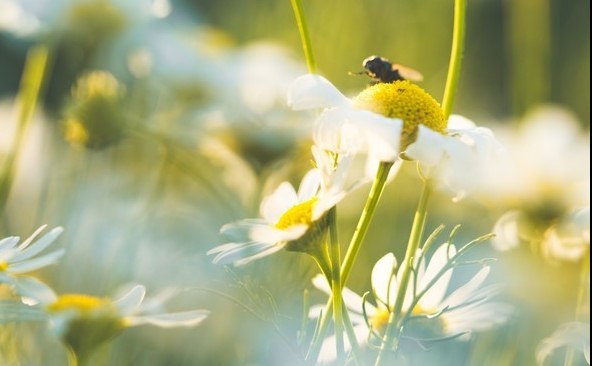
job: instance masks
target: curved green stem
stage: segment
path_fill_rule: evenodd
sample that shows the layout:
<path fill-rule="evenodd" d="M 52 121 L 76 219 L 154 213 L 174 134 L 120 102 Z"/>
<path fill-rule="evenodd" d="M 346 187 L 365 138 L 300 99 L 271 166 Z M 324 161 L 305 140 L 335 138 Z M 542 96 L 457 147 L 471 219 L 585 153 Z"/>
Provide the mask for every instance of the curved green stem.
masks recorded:
<path fill-rule="evenodd" d="M 454 16 L 453 35 L 451 53 L 446 83 L 442 105 L 442 106 L 446 120 L 451 113 L 458 84 L 464 48 L 465 27 L 466 9 L 466 0 L 455 0 Z"/>
<path fill-rule="evenodd" d="M 358 222 L 356 229 L 349 245 L 341 269 L 341 286 L 344 286 L 350 274 L 360 248 L 366 234 L 387 180 L 388 174 L 393 164 L 392 162 L 382 162 L 379 167 L 365 206 Z M 333 296 L 331 296 L 326 305 L 320 321 L 319 330 L 315 338 L 312 343 L 307 355 L 307 360 L 317 360 L 322 343 L 328 329 L 333 310 Z M 355 343 L 355 338 L 350 342 Z"/>
<path fill-rule="evenodd" d="M 403 305 L 413 267 L 414 259 L 420 244 L 425 225 L 427 214 L 427 207 L 430 195 L 432 190 L 429 181 L 425 181 L 423 190 L 420 197 L 408 243 L 405 258 L 403 264 L 403 270 L 394 306 L 390 314 L 382 344 L 375 365 L 378 366 L 386 363 L 387 353 L 394 341 L 398 339 L 399 322 L 401 318 Z"/>
<path fill-rule="evenodd" d="M 308 70 L 311 73 L 316 73 L 316 64 L 313 53 L 310 39 L 304 14 L 300 0 L 291 0 L 291 2 L 297 25 L 299 32 L 304 53 Z"/>
<path fill-rule="evenodd" d="M 17 100 L 17 106 L 18 116 L 16 133 L 3 165 L 0 168 L 0 211 L 4 208 L 9 195 L 18 161 L 18 157 L 23 147 L 27 130 L 38 100 L 45 78 L 49 55 L 48 47 L 43 45 L 39 45 L 34 47 L 28 52 L 19 88 Z"/>

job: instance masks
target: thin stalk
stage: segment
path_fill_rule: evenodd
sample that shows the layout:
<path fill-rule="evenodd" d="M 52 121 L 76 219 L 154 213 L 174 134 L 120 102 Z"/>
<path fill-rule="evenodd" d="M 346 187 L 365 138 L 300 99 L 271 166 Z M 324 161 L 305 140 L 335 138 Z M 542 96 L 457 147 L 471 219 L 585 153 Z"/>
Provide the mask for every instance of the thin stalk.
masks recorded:
<path fill-rule="evenodd" d="M 5 162 L 0 169 L 0 210 L 4 208 L 10 192 L 19 156 L 22 150 L 27 130 L 34 112 L 45 77 L 49 56 L 49 52 L 47 47 L 43 45 L 39 45 L 34 47 L 28 52 L 19 88 L 16 107 L 18 115 L 16 133 L 11 146 L 5 158 Z"/>
<path fill-rule="evenodd" d="M 446 84 L 442 104 L 443 111 L 446 119 L 450 116 L 452 109 L 460 75 L 462 60 L 464 49 L 465 28 L 466 8 L 466 0 L 455 0 L 454 17 L 453 34 L 452 45 Z"/>
<path fill-rule="evenodd" d="M 361 215 L 357 226 L 353 235 L 344 259 L 341 272 L 342 276 L 342 285 L 344 286 L 348 279 L 370 224 L 375 212 L 378 203 L 384 188 L 390 170 L 393 165 L 393 162 L 381 162 L 378 169 L 375 179 L 372 186 L 365 206 Z"/>
<path fill-rule="evenodd" d="M 345 353 L 343 333 L 343 324 L 344 326 L 342 307 L 342 291 L 340 265 L 341 258 L 336 223 L 336 209 L 334 206 L 329 212 L 329 245 L 332 268 L 331 275 L 331 285 L 333 301 L 333 315 L 336 343 L 336 351 L 337 359 L 339 364 L 344 364 L 345 358 Z"/>
<path fill-rule="evenodd" d="M 589 310 L 588 297 L 590 266 L 590 251 L 588 250 L 583 257 L 580 270 L 579 287 L 576 306 L 575 317 L 577 321 L 587 322 L 586 317 Z M 564 366 L 571 366 L 575 364 L 575 349 L 572 347 L 568 347 L 564 363 Z"/>
<path fill-rule="evenodd" d="M 307 66 L 309 72 L 314 74 L 317 70 L 315 59 L 313 53 L 310 39 L 309 35 L 306 21 L 300 0 L 291 0 L 291 3 L 295 17 L 300 36 L 305 58 Z"/>
<path fill-rule="evenodd" d="M 427 206 L 432 190 L 429 181 L 425 181 L 424 185 L 416 211 L 407 247 L 406 255 L 405 255 L 403 272 L 400 281 L 395 304 L 390 314 L 383 341 L 375 365 L 377 366 L 385 364 L 388 350 L 390 349 L 393 342 L 397 337 L 403 305 L 411 273 L 413 268 L 414 258 L 420 244 L 425 225 L 427 214 Z"/>
<path fill-rule="evenodd" d="M 341 285 L 344 286 L 350 274 L 360 248 L 366 234 L 387 180 L 388 174 L 393 164 L 392 162 L 382 162 L 379 167 L 365 206 L 358 222 L 356 229 L 349 245 L 341 269 Z M 326 305 L 320 321 L 318 336 L 312 343 L 307 355 L 307 360 L 316 360 L 320 351 L 321 345 L 329 326 L 329 322 L 333 313 L 333 296 L 331 296 Z"/>

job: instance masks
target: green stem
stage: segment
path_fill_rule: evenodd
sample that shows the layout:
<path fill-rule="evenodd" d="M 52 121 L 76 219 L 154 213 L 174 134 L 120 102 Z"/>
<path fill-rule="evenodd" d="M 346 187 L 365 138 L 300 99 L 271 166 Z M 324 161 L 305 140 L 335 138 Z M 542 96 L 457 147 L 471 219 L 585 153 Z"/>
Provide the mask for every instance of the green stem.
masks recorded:
<path fill-rule="evenodd" d="M 355 261 L 376 209 L 379 200 L 383 191 L 390 170 L 394 162 L 381 162 L 378 169 L 377 173 L 369 194 L 366 204 L 362 213 L 355 231 L 353 235 L 344 259 L 341 272 L 342 276 L 342 285 L 344 286 L 348 279 Z"/>
<path fill-rule="evenodd" d="M 316 64 L 313 53 L 310 39 L 308 31 L 307 25 L 302 7 L 300 0 L 291 0 L 291 2 L 297 25 L 299 32 L 304 53 L 308 70 L 311 73 L 316 73 Z"/>
<path fill-rule="evenodd" d="M 329 241 L 330 255 L 332 267 L 331 276 L 331 285 L 333 301 L 333 314 L 336 343 L 336 352 L 338 364 L 344 364 L 345 360 L 345 353 L 343 333 L 343 326 L 342 291 L 340 267 L 341 258 L 336 223 L 336 209 L 334 206 L 329 212 Z"/>
<path fill-rule="evenodd" d="M 588 250 L 583 257 L 580 270 L 579 287 L 576 306 L 575 317 L 576 321 L 586 322 L 589 307 L 588 300 L 590 265 L 590 251 Z M 564 366 L 571 366 L 575 364 L 575 349 L 572 347 L 568 347 L 564 363 Z"/>
<path fill-rule="evenodd" d="M 465 26 L 466 10 L 466 0 L 455 0 L 454 16 L 453 35 L 451 53 L 447 78 L 442 105 L 446 120 L 450 116 L 454 102 L 455 95 L 458 85 L 458 81 L 460 76 L 460 72 L 464 48 Z"/>
<path fill-rule="evenodd" d="M 382 162 L 379 167 L 374 181 L 370 190 L 368 198 L 345 256 L 341 269 L 341 285 L 344 286 L 350 274 L 360 248 L 366 234 L 387 180 L 388 174 L 393 164 L 392 162 Z M 333 311 L 333 296 L 331 296 L 326 305 L 320 321 L 319 330 L 316 338 L 313 342 L 307 356 L 307 360 L 317 360 L 323 340 L 326 334 Z"/>
<path fill-rule="evenodd" d="M 34 47 L 28 52 L 18 92 L 17 103 L 18 116 L 16 133 L 11 146 L 5 158 L 5 162 L 0 169 L 0 210 L 4 208 L 10 192 L 20 153 L 23 147 L 27 129 L 36 106 L 45 77 L 49 56 L 49 52 L 47 47 L 43 45 L 39 45 Z"/>
<path fill-rule="evenodd" d="M 414 257 L 416 256 L 417 250 L 420 244 L 425 225 L 427 214 L 427 207 L 431 192 L 431 187 L 429 181 L 425 181 L 423 190 L 420 197 L 408 243 L 405 258 L 403 264 L 403 270 L 394 306 L 390 314 L 383 341 L 375 365 L 377 366 L 385 364 L 387 356 L 387 352 L 397 337 L 402 310 L 414 262 Z"/>

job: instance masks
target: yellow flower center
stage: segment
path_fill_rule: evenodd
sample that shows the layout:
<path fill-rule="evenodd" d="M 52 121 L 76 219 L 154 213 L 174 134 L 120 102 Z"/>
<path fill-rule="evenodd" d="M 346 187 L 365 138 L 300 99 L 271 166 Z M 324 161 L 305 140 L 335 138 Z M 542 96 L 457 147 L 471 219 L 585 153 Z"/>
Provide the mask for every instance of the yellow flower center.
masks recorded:
<path fill-rule="evenodd" d="M 66 294 L 61 296 L 53 303 L 47 306 L 47 310 L 49 314 L 73 311 L 72 317 L 68 319 L 64 326 L 54 328 L 61 340 L 76 353 L 79 358 L 88 359 L 97 347 L 103 343 L 116 336 L 127 326 L 124 318 L 119 315 L 116 307 L 110 299 L 78 294 Z"/>
<path fill-rule="evenodd" d="M 284 230 L 292 226 L 301 224 L 308 225 L 312 224 L 312 218 L 313 210 L 314 206 L 318 200 L 317 196 L 313 198 L 304 202 L 298 204 L 294 206 L 289 209 L 283 214 L 275 225 L 275 227 L 281 230 Z"/>
<path fill-rule="evenodd" d="M 82 313 L 87 314 L 99 310 L 103 310 L 116 311 L 114 305 L 109 299 L 80 294 L 64 294 L 57 299 L 54 303 L 50 304 L 47 308 L 49 312 L 58 312 L 70 310 L 76 310 Z"/>
<path fill-rule="evenodd" d="M 125 87 L 111 74 L 104 71 L 94 71 L 79 79 L 73 92 L 73 97 L 81 99 L 100 98 L 115 99 L 125 93 Z"/>
<path fill-rule="evenodd" d="M 369 322 L 373 330 L 379 334 L 382 335 L 385 330 L 389 320 L 390 313 L 388 309 L 383 305 L 379 305 L 375 314 L 369 317 Z M 422 308 L 420 305 L 416 305 L 412 311 L 412 315 L 428 315 L 436 313 L 435 309 L 431 310 Z"/>
<path fill-rule="evenodd" d="M 89 139 L 89 133 L 82 122 L 77 118 L 74 117 L 67 120 L 64 127 L 64 137 L 66 141 L 75 146 L 79 147 L 83 147 L 88 143 Z"/>
<path fill-rule="evenodd" d="M 404 124 L 401 139 L 401 150 L 404 150 L 407 146 L 415 141 L 417 133 L 417 128 L 421 124 L 437 132 L 443 133 L 447 126 L 447 123 L 442 110 L 438 102 L 424 90 L 418 86 L 406 80 L 389 83 L 379 83 L 369 87 L 362 91 L 358 96 L 354 98 L 354 103 L 357 107 L 371 111 L 385 116 L 391 118 L 397 118 L 402 120 Z"/>
<path fill-rule="evenodd" d="M 369 318 L 369 322 L 373 330 L 379 334 L 382 335 L 385 330 L 388 323 L 389 318 L 390 314 L 389 310 L 384 306 L 379 306 L 375 314 Z"/>
<path fill-rule="evenodd" d="M 3 272 L 7 270 L 8 268 L 8 262 L 6 261 L 0 261 L 0 272 Z"/>

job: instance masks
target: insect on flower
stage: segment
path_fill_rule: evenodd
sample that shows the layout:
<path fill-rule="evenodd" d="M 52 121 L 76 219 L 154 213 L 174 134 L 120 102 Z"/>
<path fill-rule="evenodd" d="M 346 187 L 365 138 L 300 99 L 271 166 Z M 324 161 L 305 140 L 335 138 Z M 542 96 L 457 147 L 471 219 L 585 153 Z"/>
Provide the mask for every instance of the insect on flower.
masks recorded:
<path fill-rule="evenodd" d="M 366 74 L 376 82 L 389 83 L 404 80 L 419 82 L 423 80 L 423 75 L 415 70 L 401 65 L 392 63 L 388 59 L 374 55 L 363 60 L 362 66 L 364 67 L 365 71 L 361 72 Z"/>

